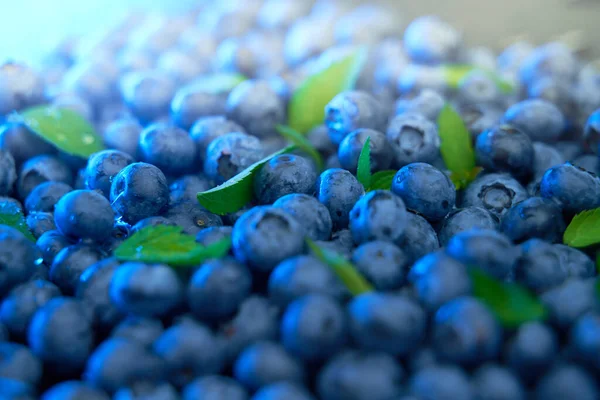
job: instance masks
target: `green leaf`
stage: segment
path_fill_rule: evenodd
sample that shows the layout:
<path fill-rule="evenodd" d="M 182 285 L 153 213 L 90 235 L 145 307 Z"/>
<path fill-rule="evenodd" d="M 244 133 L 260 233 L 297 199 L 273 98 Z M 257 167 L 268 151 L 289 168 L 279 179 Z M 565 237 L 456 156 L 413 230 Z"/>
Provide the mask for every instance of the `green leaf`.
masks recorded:
<path fill-rule="evenodd" d="M 446 83 L 450 88 L 455 89 L 459 87 L 462 80 L 471 73 L 478 70 L 483 72 L 489 76 L 496 84 L 501 93 L 508 94 L 512 93 L 515 90 L 512 84 L 501 77 L 493 71 L 474 66 L 456 64 L 458 65 L 446 65 L 442 66 Z"/>
<path fill-rule="evenodd" d="M 325 117 L 325 107 L 335 96 L 341 92 L 353 89 L 367 58 L 367 48 L 361 48 L 351 55 L 331 64 L 326 68 L 308 77 L 295 91 L 290 101 L 288 109 L 288 125 L 293 129 L 304 134 L 317 125 L 322 124 Z"/>
<path fill-rule="evenodd" d="M 320 172 L 324 169 L 324 162 L 318 150 L 316 150 L 307 138 L 295 130 L 288 126 L 278 125 L 276 128 L 279 133 L 299 149 L 309 155 L 314 161 Z"/>
<path fill-rule="evenodd" d="M 513 328 L 530 321 L 542 320 L 547 317 L 547 311 L 541 302 L 525 288 L 515 283 L 502 283 L 491 277 L 477 268 L 470 268 L 470 274 L 473 286 L 473 290 L 474 296 L 485 302 L 495 314 L 504 327 Z"/>
<path fill-rule="evenodd" d="M 36 240 L 29 230 L 23 213 L 19 206 L 12 202 L 2 202 L 0 205 L 0 225 L 4 225 L 9 226 L 19 231 L 26 237 L 31 241 L 36 242 Z"/>
<path fill-rule="evenodd" d="M 358 161 L 357 174 L 357 179 L 363 186 L 366 190 L 370 189 L 372 176 L 371 175 L 371 170 L 370 147 L 370 137 L 367 138 L 361 150 Z"/>
<path fill-rule="evenodd" d="M 326 249 L 321 248 L 313 241 L 307 238 L 306 240 L 309 247 L 317 258 L 328 265 L 335 273 L 353 295 L 359 295 L 363 293 L 373 291 L 373 288 L 367 280 L 356 270 L 355 266 L 341 256 Z"/>
<path fill-rule="evenodd" d="M 193 266 L 198 265 L 208 259 L 224 257 L 229 252 L 231 245 L 231 239 L 227 238 L 211 244 L 207 246 L 203 246 L 195 242 L 195 237 L 182 233 L 182 228 L 177 226 L 170 226 L 160 225 L 146 227 L 135 233 L 121 244 L 114 252 L 115 257 L 123 261 L 137 261 L 149 263 L 161 263 L 176 266 Z"/>
<path fill-rule="evenodd" d="M 600 208 L 596 208 L 596 209 L 583 211 L 574 217 L 564 233 L 563 240 L 566 245 L 577 248 L 581 248 L 600 243 Z"/>
<path fill-rule="evenodd" d="M 214 74 L 206 75 L 196 79 L 190 83 L 190 86 L 200 91 L 201 91 L 213 94 L 221 94 L 229 92 L 235 88 L 238 85 L 247 79 L 244 75 L 232 73 L 216 73 Z"/>
<path fill-rule="evenodd" d="M 23 121 L 28 128 L 47 141 L 51 143 L 64 152 L 84 158 L 88 158 L 91 155 L 104 149 L 103 141 L 89 122 L 79 114 L 71 110 L 58 108 L 51 106 L 37 106 L 23 111 L 20 115 Z"/>
<path fill-rule="evenodd" d="M 253 196 L 253 178 L 257 171 L 266 163 L 276 156 L 294 151 L 295 146 L 291 145 L 279 151 L 274 153 L 250 166 L 243 171 L 221 185 L 207 191 L 198 193 L 197 197 L 200 204 L 205 207 L 208 211 L 221 215 L 235 212 L 239 210 L 252 200 Z"/>
<path fill-rule="evenodd" d="M 454 184 L 457 190 L 464 189 L 468 186 L 468 184 L 472 182 L 483 169 L 484 168 L 478 167 L 474 167 L 472 170 L 464 172 L 452 172 L 450 178 Z"/>
<path fill-rule="evenodd" d="M 392 184 L 395 176 L 397 172 L 396 170 L 383 170 L 385 171 L 380 171 L 373 174 L 371 178 L 371 184 L 368 191 L 379 190 L 391 190 Z"/>

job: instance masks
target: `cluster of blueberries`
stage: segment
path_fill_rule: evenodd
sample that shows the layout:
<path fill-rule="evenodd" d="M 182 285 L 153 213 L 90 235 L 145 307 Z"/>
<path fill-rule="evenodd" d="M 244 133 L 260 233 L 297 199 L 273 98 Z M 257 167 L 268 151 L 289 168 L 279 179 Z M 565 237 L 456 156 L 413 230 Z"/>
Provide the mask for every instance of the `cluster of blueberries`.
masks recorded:
<path fill-rule="evenodd" d="M 600 312 L 594 252 L 561 245 L 565 229 L 575 214 L 600 207 L 600 69 L 557 41 L 537 47 L 520 41 L 496 56 L 489 48 L 466 46 L 459 31 L 435 16 L 420 17 L 400 31 L 401 23 L 385 9 L 369 5 L 350 8 L 344 1 L 228 0 L 182 16 L 135 15 L 87 47 L 69 40 L 57 48 L 37 70 L 15 62 L 0 66 L 0 206 L 22 209 L 36 244 L 14 228 L 0 224 L 0 399 L 5 400 L 248 400 L 596 400 L 600 398 Z M 259 170 L 253 181 L 254 202 L 238 212 L 220 217 L 200 205 L 196 195 L 227 181 L 257 161 L 287 145 L 275 128 L 286 123 L 288 102 L 303 79 L 351 47 L 367 44 L 370 53 L 354 90 L 338 94 L 325 108 L 325 120 L 306 135 L 327 162 L 323 172 L 300 150 L 274 157 Z M 176 225 L 205 245 L 231 236 L 231 254 L 188 269 L 115 259 L 114 250 L 137 230 L 156 225 Z M 76 110 L 100 131 L 107 149 L 85 159 L 62 152 L 27 128 L 13 113 L 39 103 Z M 504 327 L 492 309 L 474 295 L 469 269 L 478 267 L 501 282 L 518 282 L 536 295 L 548 310 L 548 319 Z M 456 190 L 442 159 L 436 118 L 447 102 L 459 112 L 471 134 L 477 165 L 484 169 L 466 189 Z M 375 290 L 353 297 L 334 271 L 307 249 L 305 238 L 350 260 Z M 356 178 L 359 154 L 369 137 L 372 170 L 398 170 L 390 190 L 366 191 Z M 224 93 L 195 83 L 216 73 L 242 74 L 250 78 Z M 478 67 L 451 88 L 443 65 L 464 64 Z M 514 84 L 513 92 L 502 91 L 494 74 Z"/>

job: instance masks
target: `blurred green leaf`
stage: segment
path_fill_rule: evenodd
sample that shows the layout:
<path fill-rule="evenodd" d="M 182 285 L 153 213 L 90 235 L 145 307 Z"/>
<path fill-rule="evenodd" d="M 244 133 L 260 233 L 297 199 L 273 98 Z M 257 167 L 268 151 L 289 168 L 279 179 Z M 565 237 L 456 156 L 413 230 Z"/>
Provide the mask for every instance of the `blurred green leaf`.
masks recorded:
<path fill-rule="evenodd" d="M 29 230 L 23 213 L 21 209 L 15 203 L 7 201 L 0 203 L 0 224 L 8 226 L 13 228 L 19 231 L 26 237 L 31 241 L 36 242 L 35 238 Z"/>
<path fill-rule="evenodd" d="M 600 243 L 600 208 L 595 208 L 597 209 L 587 210 L 576 215 L 572 220 L 565 231 L 563 237 L 563 241 L 566 245 L 577 248 L 581 248 L 586 247 Z"/>

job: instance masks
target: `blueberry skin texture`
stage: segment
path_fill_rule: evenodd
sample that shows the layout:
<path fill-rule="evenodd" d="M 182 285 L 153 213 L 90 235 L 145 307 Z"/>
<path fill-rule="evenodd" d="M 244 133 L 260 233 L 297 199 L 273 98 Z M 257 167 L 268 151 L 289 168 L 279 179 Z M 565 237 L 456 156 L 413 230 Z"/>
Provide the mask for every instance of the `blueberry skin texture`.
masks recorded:
<path fill-rule="evenodd" d="M 402 198 L 408 209 L 421 215 L 426 219 L 430 221 L 438 221 L 444 218 L 450 211 L 454 207 L 456 199 L 456 190 L 454 185 L 444 173 L 429 164 L 423 163 L 412 163 L 404 167 L 397 172 L 392 183 L 392 192 Z"/>
<path fill-rule="evenodd" d="M 489 364 L 478 369 L 474 374 L 472 384 L 476 398 L 484 399 L 488 398 L 500 400 L 524 400 L 526 397 L 524 388 L 516 376 L 509 370 L 499 365 Z"/>
<path fill-rule="evenodd" d="M 223 116 L 209 116 L 198 119 L 190 129 L 190 135 L 196 145 L 196 151 L 198 160 L 202 166 L 204 162 L 207 148 L 214 139 L 229 133 L 239 132 L 240 133 L 246 133 L 245 129 L 241 126 L 233 121 L 229 120 Z"/>
<path fill-rule="evenodd" d="M 543 176 L 548 169 L 562 164 L 567 160 L 554 146 L 540 142 L 533 142 L 534 155 L 533 160 L 533 175 L 535 178 Z"/>
<path fill-rule="evenodd" d="M 105 129 L 103 135 L 104 142 L 107 148 L 116 150 L 128 154 L 134 158 L 138 157 L 139 138 L 143 128 L 134 118 L 121 118 L 110 123 Z"/>
<path fill-rule="evenodd" d="M 423 306 L 429 311 L 434 311 L 444 304 L 455 298 L 469 294 L 471 290 L 471 281 L 468 274 L 466 266 L 448 255 L 442 251 L 439 251 L 429 254 L 417 261 L 410 270 L 408 278 L 413 285 L 417 297 Z"/>
<path fill-rule="evenodd" d="M 598 312 L 586 314 L 579 318 L 571 328 L 569 338 L 570 346 L 577 360 L 582 362 L 585 365 L 595 369 L 596 371 L 600 370 L 600 360 L 599 356 L 600 350 L 600 320 Z"/>
<path fill-rule="evenodd" d="M 197 379 L 193 381 L 184 388 L 182 392 L 182 400 L 195 400 L 199 399 L 206 400 L 248 400 L 248 395 L 243 387 L 235 380 L 226 376 L 214 375 L 209 375 Z"/>
<path fill-rule="evenodd" d="M 77 371 L 84 366 L 93 347 L 94 332 L 83 303 L 74 299 L 63 297 L 58 297 L 52 299 L 35 313 L 28 330 L 28 342 L 32 352 L 56 371 L 68 373 Z"/>
<path fill-rule="evenodd" d="M 394 155 L 392 149 L 388 143 L 385 134 L 371 129 L 358 129 L 345 137 L 340 144 L 338 150 L 338 157 L 343 168 L 353 173 L 357 171 L 359 157 L 366 140 L 370 137 L 370 149 L 371 171 L 375 172 L 387 169 L 390 167 Z"/>
<path fill-rule="evenodd" d="M 82 399 L 91 400 L 110 400 L 110 397 L 106 393 L 87 384 L 79 381 L 67 381 L 61 382 L 53 386 L 42 395 L 41 400 L 84 400 Z"/>
<path fill-rule="evenodd" d="M 112 398 L 116 400 L 179 400 L 179 396 L 177 390 L 171 385 L 167 383 L 144 382 L 140 382 L 128 387 L 119 389 Z"/>
<path fill-rule="evenodd" d="M 514 276 L 515 265 L 520 255 L 519 248 L 513 245 L 509 238 L 494 230 L 484 230 L 478 228 L 462 232 L 450 239 L 446 247 L 446 252 L 452 257 L 466 265 L 476 266 L 497 279 L 504 280 L 511 280 Z"/>
<path fill-rule="evenodd" d="M 156 123 L 145 128 L 141 133 L 139 145 L 141 159 L 145 162 L 152 164 L 159 168 L 164 172 L 168 174 L 177 175 L 188 172 L 193 170 L 196 164 L 196 147 L 192 139 L 187 132 L 182 129 L 163 123 Z"/>
<path fill-rule="evenodd" d="M 408 298 L 397 295 L 373 292 L 363 294 L 353 298 L 348 307 L 348 312 L 350 323 L 350 330 L 355 343 L 361 348 L 368 351 L 384 352 L 394 356 L 404 356 L 419 346 L 425 334 L 427 322 L 427 316 L 424 310 L 415 302 Z"/>
<path fill-rule="evenodd" d="M 35 387 L 39 382 L 42 376 L 42 364 L 38 358 L 33 354 L 27 346 L 15 343 L 5 342 L 0 342 L 0 377 L 4 378 L 17 380 L 26 383 Z"/>
<path fill-rule="evenodd" d="M 592 209 L 600 207 L 600 179 L 593 173 L 567 162 L 568 163 L 549 169 L 544 175 L 540 184 L 540 193 L 542 197 L 551 199 L 557 201 L 564 211 L 570 214 L 575 214 L 585 210 Z"/>
<path fill-rule="evenodd" d="M 432 162 L 439 157 L 440 140 L 436 125 L 419 114 L 402 114 L 391 120 L 386 132 L 386 137 L 395 157 L 392 164 L 399 168 L 411 163 L 419 162 L 423 162 L 427 163 Z"/>
<path fill-rule="evenodd" d="M 261 341 L 248 347 L 243 351 L 235 362 L 233 368 L 233 374 L 237 381 L 241 383 L 250 391 L 256 391 L 268 385 L 279 382 L 290 382 L 302 385 L 305 379 L 303 366 L 300 361 L 293 357 L 284 349 L 282 345 L 274 342 Z"/>
<path fill-rule="evenodd" d="M 406 225 L 404 232 L 400 240 L 395 243 L 404 253 L 408 257 L 409 265 L 424 256 L 437 250 L 440 246 L 437 234 L 429 222 L 424 218 L 411 212 L 407 212 Z"/>
<path fill-rule="evenodd" d="M 150 164 L 144 163 L 135 163 L 129 165 L 116 175 L 112 183 L 110 200 L 115 213 L 125 221 L 133 225 L 145 218 L 161 214 L 165 209 L 169 201 L 169 191 L 165 175 L 156 167 Z"/>
<path fill-rule="evenodd" d="M 252 276 L 246 266 L 239 263 L 233 258 L 209 260 L 205 263 L 195 272 L 190 281 L 187 290 L 187 300 L 192 311 L 199 320 L 217 321 L 228 317 L 235 313 L 242 302 L 250 295 L 252 287 Z"/>
<path fill-rule="evenodd" d="M 61 233 L 69 237 L 94 240 L 100 242 L 107 239 L 110 235 L 112 228 L 115 215 L 110 203 L 105 197 L 97 192 L 89 190 L 77 190 L 69 193 L 62 197 L 56 205 L 54 214 L 56 225 Z"/>
<path fill-rule="evenodd" d="M 560 109 L 553 104 L 547 101 L 539 99 L 527 99 L 511 106 L 504 114 L 503 121 L 512 125 L 529 136 L 532 141 L 536 141 L 548 143 L 552 143 L 556 142 L 566 127 L 566 120 Z"/>
<path fill-rule="evenodd" d="M 279 382 L 267 386 L 258 391 L 252 398 L 252 400 L 316 400 L 304 387 L 288 382 Z"/>
<path fill-rule="evenodd" d="M 60 251 L 56 256 L 50 268 L 49 276 L 50 280 L 58 286 L 64 294 L 70 295 L 74 294 L 81 275 L 87 268 L 101 260 L 104 256 L 97 247 L 83 243 L 79 243 L 67 247 Z"/>
<path fill-rule="evenodd" d="M 42 254 L 35 244 L 33 243 L 19 232 L 14 229 L 6 227 L 6 229 L 0 229 L 0 298 L 6 294 L 14 287 L 19 284 L 28 280 L 35 272 L 42 260 Z"/>
<path fill-rule="evenodd" d="M 42 280 L 33 280 L 15 287 L 11 291 L 4 299 L 0 305 L 0 320 L 13 337 L 17 338 L 22 340 L 26 338 L 28 327 L 35 312 L 42 307 L 53 298 L 61 296 L 59 288 L 50 282 Z"/>
<path fill-rule="evenodd" d="M 15 161 L 12 155 L 6 150 L 0 149 L 0 195 L 4 196 L 8 195 L 12 193 L 14 184 L 17 179 L 17 174 L 16 170 Z"/>
<path fill-rule="evenodd" d="M 306 361 L 314 361 L 323 360 L 334 354 L 345 345 L 348 334 L 348 322 L 344 311 L 337 301 L 330 297 L 320 294 L 309 294 L 291 303 L 286 309 L 282 317 L 280 326 L 281 342 L 290 353 Z"/>
<path fill-rule="evenodd" d="M 588 149 L 597 154 L 600 149 L 600 109 L 598 109 L 591 114 L 590 114 L 586 122 L 584 129 L 583 135 L 583 139 Z M 0 138 L 1 136 L 1 129 L 0 131 Z"/>
<path fill-rule="evenodd" d="M 531 289 L 537 292 L 542 292 L 559 285 L 567 279 L 569 272 L 561 262 L 559 250 L 550 244 L 539 239 L 531 239 L 521 244 L 521 256 L 517 262 L 515 273 L 516 280 L 519 281 Z"/>
<path fill-rule="evenodd" d="M 515 243 L 520 243 L 529 239 L 538 238 L 551 243 L 561 242 L 566 227 L 560 207 L 552 200 L 539 197 L 532 197 L 513 206 L 503 217 L 500 226 L 500 230 Z"/>
<path fill-rule="evenodd" d="M 26 197 L 24 205 L 28 213 L 37 212 L 54 212 L 55 206 L 62 197 L 72 191 L 74 189 L 69 185 L 62 182 L 48 181 L 36 186 L 34 190 Z"/>
<path fill-rule="evenodd" d="M 348 227 L 349 221 L 349 214 L 355 204 L 365 193 L 364 188 L 350 172 L 339 168 L 333 168 L 325 171 L 321 174 L 317 182 L 317 198 L 329 211 L 332 221 L 334 230 L 344 229 Z"/>
<path fill-rule="evenodd" d="M 534 158 L 534 150 L 532 141 L 526 134 L 510 125 L 501 125 L 481 133 L 476 140 L 475 149 L 475 153 L 478 165 L 489 171 L 498 172 L 507 172 L 518 179 L 526 181 L 533 174 Z"/>
<path fill-rule="evenodd" d="M 161 225 L 172 226 L 177 226 L 177 224 L 169 219 L 165 217 L 161 216 L 154 216 L 152 217 L 144 218 L 131 227 L 130 234 L 133 234 L 147 227 L 153 227 Z"/>
<path fill-rule="evenodd" d="M 140 344 L 133 341 L 117 338 L 109 338 L 100 344 L 89 357 L 83 376 L 86 382 L 109 393 L 114 393 L 120 388 L 138 381 L 152 381 L 161 380 L 164 375 L 164 371 L 161 360 L 157 356 Z"/>
<path fill-rule="evenodd" d="M 461 205 L 461 207 L 468 207 L 472 206 L 484 208 L 498 217 L 502 217 L 513 205 L 525 200 L 529 197 L 525 188 L 517 181 L 508 175 L 504 174 L 491 173 L 479 176 L 464 190 Z"/>
<path fill-rule="evenodd" d="M 173 326 L 164 332 L 159 339 L 155 342 L 153 347 L 154 351 L 162 360 L 166 369 L 169 382 L 180 388 L 190 383 L 195 378 L 203 375 L 219 373 L 223 366 L 224 358 L 222 342 L 214 336 L 210 329 L 202 325 L 190 322 Z"/>
<path fill-rule="evenodd" d="M 533 398 L 536 400 L 554 400 L 574 398 L 584 400 L 593 400 L 598 398 L 599 392 L 597 382 L 594 377 L 581 367 L 576 365 L 562 364 L 557 366 L 547 373 L 538 383 Z"/>
<path fill-rule="evenodd" d="M 474 392 L 468 377 L 463 370 L 455 366 L 434 365 L 423 369 L 412 376 L 409 382 L 409 393 L 419 399 L 434 399 L 457 400 L 475 400 Z"/>
<path fill-rule="evenodd" d="M 110 197 L 110 191 L 113 179 L 120 171 L 128 165 L 134 162 L 133 156 L 117 150 L 105 150 L 94 154 L 89 158 L 85 172 L 85 179 L 86 187 L 91 190 L 100 190 L 106 198 Z"/>
<path fill-rule="evenodd" d="M 202 229 L 196 236 L 196 242 L 202 245 L 207 246 L 209 245 L 231 237 L 233 229 L 231 226 L 215 226 Z"/>
<path fill-rule="evenodd" d="M 168 115 L 171 100 L 175 94 L 176 85 L 172 78 L 165 73 L 158 71 L 142 71 L 129 73 L 123 77 L 120 84 L 122 98 L 131 113 L 142 122 L 146 123 Z"/>
<path fill-rule="evenodd" d="M 186 130 L 190 129 L 198 119 L 215 115 L 223 115 L 226 111 L 226 101 L 227 99 L 225 94 L 217 94 L 207 91 L 201 86 L 199 87 L 193 82 L 179 89 L 175 94 L 170 104 L 170 110 L 171 120 L 179 127 Z"/>
<path fill-rule="evenodd" d="M 319 151 L 324 157 L 328 157 L 334 154 L 337 154 L 337 147 L 330 139 L 327 126 L 323 124 L 310 130 L 306 135 L 306 137 L 313 147 Z"/>
<path fill-rule="evenodd" d="M 376 98 L 367 92 L 359 91 L 346 91 L 337 95 L 329 102 L 325 108 L 325 124 L 329 131 L 329 137 L 334 144 L 339 145 L 348 134 L 362 128 L 377 130 L 382 130 L 386 122 L 386 114 L 383 107 Z"/>
<path fill-rule="evenodd" d="M 149 317 L 160 317 L 168 315 L 180 303 L 183 286 L 175 271 L 168 266 L 159 264 L 151 265 L 135 262 L 127 262 L 118 267 L 114 274 L 109 288 L 111 300 L 122 312 L 135 315 Z"/>
<path fill-rule="evenodd" d="M 543 293 L 540 298 L 550 314 L 550 321 L 554 326 L 563 331 L 569 329 L 578 318 L 587 313 L 598 309 L 598 305 L 596 293 L 596 278 L 586 279 L 572 278 L 567 280 L 562 284 Z"/>
<path fill-rule="evenodd" d="M 138 317 L 130 316 L 123 320 L 112 330 L 111 335 L 112 338 L 118 338 L 133 341 L 147 348 L 151 348 L 153 344 L 164 332 L 164 325 L 160 320 L 152 318 Z"/>
<path fill-rule="evenodd" d="M 222 226 L 223 224 L 221 217 L 208 211 L 196 201 L 190 201 L 176 204 L 167 210 L 165 217 L 179 226 L 183 228 L 183 232 L 190 235 L 196 235 L 203 229 L 216 226 Z"/>
<path fill-rule="evenodd" d="M 306 235 L 313 240 L 328 240 L 331 236 L 333 223 L 328 209 L 314 197 L 303 193 L 293 193 L 281 197 L 273 203 L 273 207 L 280 208 L 296 218 L 299 223 L 305 228 Z"/>
<path fill-rule="evenodd" d="M 75 241 L 65 236 L 57 230 L 52 230 L 46 232 L 39 237 L 36 243 L 36 246 L 41 253 L 43 260 L 46 265 L 52 265 L 54 259 L 59 252 L 63 249 L 76 243 Z"/>
<path fill-rule="evenodd" d="M 260 204 L 271 204 L 280 198 L 286 195 L 295 193 L 306 194 L 313 194 L 315 189 L 315 183 L 317 179 L 317 172 L 311 162 L 307 159 L 303 157 L 291 154 L 284 154 L 274 157 L 261 167 L 254 179 L 254 193 L 257 200 Z"/>
<path fill-rule="evenodd" d="M 256 162 L 261 160 L 264 154 L 262 144 L 258 138 L 244 133 L 233 132 L 223 135 L 216 138 L 211 142 L 206 150 L 206 156 L 204 162 L 204 172 L 208 178 L 214 180 L 216 184 L 221 184 L 239 173 Z"/>
<path fill-rule="evenodd" d="M 360 244 L 375 240 L 380 240 L 392 242 L 398 241 L 402 236 L 406 226 L 407 214 L 405 205 L 401 198 L 386 190 L 376 190 L 368 193 L 357 201 L 350 213 L 350 229 L 355 243 Z"/>
<path fill-rule="evenodd" d="M 174 205 L 178 203 L 187 202 L 197 202 L 197 193 L 205 191 L 210 189 L 212 185 L 210 183 L 204 176 L 198 175 L 186 175 L 171 183 L 169 188 L 170 192 L 170 205 Z"/>
<path fill-rule="evenodd" d="M 398 289 L 405 283 L 409 265 L 409 257 L 399 248 L 391 243 L 383 241 L 373 241 L 361 245 L 352 253 L 352 262 L 360 273 L 379 291 L 389 291 Z"/>
<path fill-rule="evenodd" d="M 364 352 L 352 350 L 347 350 L 332 358 L 321 370 L 317 378 L 317 392 L 322 400 L 382 400 L 400 397 L 402 391 L 400 383 L 404 376 L 404 371 L 398 362 L 391 356 L 383 353 L 373 352 Z"/>
<path fill-rule="evenodd" d="M 26 161 L 20 168 L 17 183 L 17 189 L 20 199 L 26 199 L 36 186 L 47 181 L 53 181 L 62 182 L 72 186 L 73 180 L 73 174 L 70 168 L 63 161 L 56 157 L 51 155 L 40 155 Z"/>
<path fill-rule="evenodd" d="M 449 242 L 452 237 L 462 232 L 477 228 L 488 230 L 495 230 L 498 225 L 498 218 L 485 209 L 480 207 L 467 207 L 452 211 L 442 222 L 439 231 L 438 236 L 440 243 L 444 246 Z"/>
<path fill-rule="evenodd" d="M 409 99 L 401 98 L 396 102 L 396 107 L 395 111 L 396 115 L 409 114 L 419 114 L 432 121 L 436 121 L 440 112 L 445 105 L 446 101 L 440 93 L 431 89 L 424 89 L 414 97 Z"/>
<path fill-rule="evenodd" d="M 305 247 L 304 236 L 304 230 L 294 217 L 280 209 L 267 206 L 254 207 L 254 208 L 247 212 L 235 223 L 232 234 L 232 243 L 234 255 L 239 262 L 247 264 L 251 268 L 258 271 L 269 272 L 278 264 L 289 257 L 297 255 L 303 252 Z"/>
<path fill-rule="evenodd" d="M 56 227 L 53 213 L 39 212 L 34 212 L 27 215 L 26 219 L 26 223 L 29 230 L 36 239 L 46 232 L 56 230 Z"/>
<path fill-rule="evenodd" d="M 0 125 L 0 149 L 7 151 L 13 156 L 16 165 L 20 166 L 28 160 L 37 156 L 48 154 L 53 154 L 57 151 L 53 145 L 46 141 L 30 130 L 22 123 L 9 120 Z"/>

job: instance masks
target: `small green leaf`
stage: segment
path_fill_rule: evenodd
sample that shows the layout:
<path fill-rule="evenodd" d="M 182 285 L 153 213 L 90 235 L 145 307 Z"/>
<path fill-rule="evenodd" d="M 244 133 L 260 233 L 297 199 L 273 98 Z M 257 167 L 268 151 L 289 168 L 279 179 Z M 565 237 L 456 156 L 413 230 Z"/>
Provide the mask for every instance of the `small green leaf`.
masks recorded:
<path fill-rule="evenodd" d="M 206 75 L 196 79 L 190 83 L 190 86 L 197 90 L 213 94 L 221 94 L 229 92 L 235 88 L 238 85 L 247 79 L 244 75 L 232 73 L 216 73 L 214 74 Z"/>
<path fill-rule="evenodd" d="M 24 215 L 22 211 L 15 203 L 11 202 L 2 202 L 0 205 L 0 225 L 4 225 L 9 226 L 19 231 L 26 237 L 31 241 L 35 242 L 36 240 L 29 230 Z"/>
<path fill-rule="evenodd" d="M 79 114 L 71 110 L 58 108 L 51 106 L 37 106 L 23 111 L 20 115 L 23 121 L 28 128 L 47 141 L 51 143 L 64 152 L 84 158 L 88 158 L 91 155 L 104 149 L 103 141 L 89 122 Z"/>
<path fill-rule="evenodd" d="M 371 170 L 370 147 L 370 137 L 367 138 L 361 150 L 358 161 L 357 174 L 357 179 L 363 186 L 366 190 L 370 189 L 372 176 L 371 175 Z"/>
<path fill-rule="evenodd" d="M 207 191 L 198 193 L 197 196 L 199 203 L 209 211 L 219 215 L 223 215 L 235 212 L 241 209 L 253 199 L 253 178 L 257 171 L 266 163 L 276 156 L 293 151 L 296 147 L 292 145 L 272 154 L 250 166 L 243 171 L 221 185 Z"/>
<path fill-rule="evenodd" d="M 231 245 L 231 240 L 227 238 L 211 244 L 207 246 L 203 246 L 195 242 L 195 237 L 182 233 L 182 228 L 177 226 L 170 226 L 160 225 L 146 227 L 135 233 L 121 244 L 114 252 L 115 257 L 123 261 L 137 261 L 149 263 L 161 263 L 176 266 L 193 266 L 198 265 L 208 259 L 224 257 L 229 252 Z"/>
<path fill-rule="evenodd" d="M 317 125 L 322 124 L 325 116 L 325 107 L 335 96 L 341 92 L 353 89 L 367 58 L 367 48 L 361 48 L 349 56 L 339 61 L 333 63 L 323 70 L 308 77 L 295 91 L 289 103 L 288 112 L 289 119 L 288 124 L 292 129 L 304 134 Z"/>
<path fill-rule="evenodd" d="M 524 323 L 531 321 L 542 320 L 547 317 L 547 311 L 541 302 L 525 288 L 515 283 L 502 283 L 491 277 L 477 268 L 470 268 L 470 274 L 473 286 L 473 290 L 474 296 L 478 298 L 488 305 L 498 318 L 502 325 L 508 328 L 514 328 Z"/>
<path fill-rule="evenodd" d="M 324 169 L 324 162 L 318 150 L 316 150 L 307 138 L 298 132 L 288 126 L 278 125 L 276 128 L 279 133 L 299 149 L 309 155 L 314 161 L 320 172 Z"/>
<path fill-rule="evenodd" d="M 514 89 L 513 85 L 501 77 L 493 71 L 474 66 L 456 64 L 458 65 L 446 65 L 442 66 L 446 83 L 451 89 L 457 89 L 464 78 L 474 71 L 478 70 L 483 72 L 489 76 L 496 84 L 501 93 L 508 94 L 512 93 Z"/>
<path fill-rule="evenodd" d="M 356 296 L 366 292 L 373 291 L 373 287 L 370 284 L 356 269 L 352 264 L 341 256 L 328 250 L 320 248 L 315 242 L 307 238 L 306 240 L 309 247 L 317 258 L 328 265 L 336 274 L 352 294 Z"/>
<path fill-rule="evenodd" d="M 483 169 L 483 168 L 479 167 L 475 167 L 471 170 L 466 172 L 452 172 L 450 178 L 454 184 L 457 190 L 464 189 L 467 187 L 470 182 L 472 182 Z"/>
<path fill-rule="evenodd" d="M 368 191 L 379 190 L 391 190 L 392 184 L 395 176 L 397 172 L 396 170 L 383 170 L 385 171 L 380 171 L 373 174 L 371 178 L 371 184 Z"/>
<path fill-rule="evenodd" d="M 563 240 L 566 245 L 577 248 L 581 248 L 600 243 L 600 208 L 596 208 L 596 209 L 583 211 L 574 217 L 564 233 Z"/>

